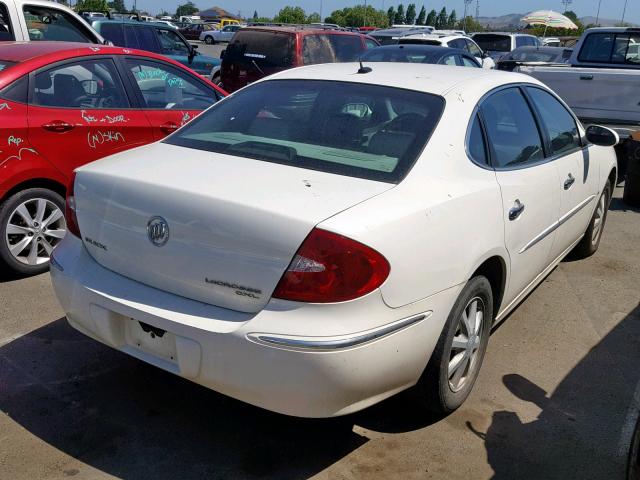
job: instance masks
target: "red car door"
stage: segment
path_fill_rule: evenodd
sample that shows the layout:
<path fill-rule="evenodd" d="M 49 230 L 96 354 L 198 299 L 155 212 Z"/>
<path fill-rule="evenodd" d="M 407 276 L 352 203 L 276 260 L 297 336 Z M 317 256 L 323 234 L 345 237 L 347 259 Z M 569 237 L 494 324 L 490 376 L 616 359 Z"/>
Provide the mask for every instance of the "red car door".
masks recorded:
<path fill-rule="evenodd" d="M 132 108 L 132 102 L 125 91 L 114 61 L 109 57 L 93 57 L 64 62 L 35 73 L 31 83 L 32 98 L 28 109 L 29 141 L 35 149 L 67 175 L 74 169 L 84 164 L 118 152 L 149 143 L 154 140 L 148 119 L 142 111 Z"/>
<path fill-rule="evenodd" d="M 193 72 L 185 68 L 181 68 L 159 60 L 132 56 L 126 58 L 125 63 L 126 69 L 130 79 L 138 88 L 139 99 L 152 126 L 156 140 L 161 139 L 187 123 L 201 112 L 222 98 L 222 94 L 211 85 L 206 82 Z"/>

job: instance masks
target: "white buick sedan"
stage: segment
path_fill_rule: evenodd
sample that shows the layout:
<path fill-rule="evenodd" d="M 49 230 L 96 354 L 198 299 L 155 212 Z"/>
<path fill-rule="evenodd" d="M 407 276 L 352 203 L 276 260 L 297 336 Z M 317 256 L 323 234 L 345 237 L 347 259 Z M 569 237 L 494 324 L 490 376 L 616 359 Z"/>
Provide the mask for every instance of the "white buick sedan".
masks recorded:
<path fill-rule="evenodd" d="M 475 384 L 494 323 L 502 321 L 567 253 L 583 258 L 597 251 L 616 175 L 615 133 L 600 126 L 585 129 L 562 101 L 534 78 L 511 73 L 435 65 L 375 63 L 371 69 L 354 64 L 319 65 L 284 71 L 236 92 L 163 141 L 78 168 L 67 198 L 68 235 L 53 254 L 51 273 L 56 292 L 71 325 L 93 339 L 224 394 L 273 411 L 304 417 L 338 416 L 362 409 L 413 386 L 427 408 L 448 413 L 461 405 Z"/>

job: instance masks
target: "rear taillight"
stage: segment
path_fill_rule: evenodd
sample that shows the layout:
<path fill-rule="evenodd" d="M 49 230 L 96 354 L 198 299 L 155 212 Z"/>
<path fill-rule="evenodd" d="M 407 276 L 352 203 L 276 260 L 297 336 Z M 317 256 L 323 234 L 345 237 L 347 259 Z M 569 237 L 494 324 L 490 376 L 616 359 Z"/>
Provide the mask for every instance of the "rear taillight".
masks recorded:
<path fill-rule="evenodd" d="M 81 238 L 81 234 L 79 228 L 77 220 L 76 211 L 76 205 L 75 201 L 74 188 L 76 174 L 77 173 L 73 172 L 69 183 L 67 187 L 66 201 L 65 208 L 65 219 L 68 232 L 80 238 Z"/>
<path fill-rule="evenodd" d="M 390 271 L 389 263 L 380 253 L 358 242 L 340 235 L 316 228 L 306 238 L 274 291 L 273 296 L 281 299 L 305 302 L 324 303 L 348 301 L 363 296 L 379 287 L 386 279 Z"/>

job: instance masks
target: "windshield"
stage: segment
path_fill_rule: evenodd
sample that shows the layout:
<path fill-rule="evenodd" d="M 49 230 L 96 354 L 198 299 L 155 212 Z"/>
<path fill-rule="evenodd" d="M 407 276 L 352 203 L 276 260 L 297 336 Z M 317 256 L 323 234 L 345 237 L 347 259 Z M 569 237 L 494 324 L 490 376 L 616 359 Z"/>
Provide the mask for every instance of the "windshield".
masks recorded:
<path fill-rule="evenodd" d="M 388 62 L 411 63 L 436 63 L 438 59 L 438 55 L 434 55 L 433 52 L 429 52 L 429 53 L 415 49 L 399 48 L 377 48 L 369 50 L 360 58 L 364 62 Z M 436 60 L 434 61 L 434 56 Z"/>
<path fill-rule="evenodd" d="M 406 174 L 421 152 L 436 126 L 444 107 L 444 98 L 435 95 L 389 87 L 356 83 L 308 80 L 274 80 L 257 84 L 239 92 L 217 104 L 164 142 L 169 144 L 344 175 L 394 183 L 399 182 Z"/>
<path fill-rule="evenodd" d="M 239 31 L 235 36 L 232 43 L 229 44 L 225 52 L 224 62 L 228 62 L 250 64 L 254 63 L 263 68 L 267 67 L 279 68 L 292 66 L 294 55 L 294 36 L 286 33 L 280 33 L 265 31 Z"/>
<path fill-rule="evenodd" d="M 511 37 L 507 35 L 487 34 L 477 34 L 472 37 L 473 39 L 483 51 L 490 51 L 507 52 L 511 51 Z"/>

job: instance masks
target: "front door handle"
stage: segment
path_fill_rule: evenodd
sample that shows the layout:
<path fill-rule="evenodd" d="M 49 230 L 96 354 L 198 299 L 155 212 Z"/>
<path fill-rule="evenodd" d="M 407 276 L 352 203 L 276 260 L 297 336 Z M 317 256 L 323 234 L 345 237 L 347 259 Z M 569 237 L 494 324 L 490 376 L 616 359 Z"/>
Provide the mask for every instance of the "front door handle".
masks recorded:
<path fill-rule="evenodd" d="M 570 173 L 569 173 L 567 178 L 564 183 L 564 190 L 569 190 L 574 183 L 575 181 L 575 177 Z"/>
<path fill-rule="evenodd" d="M 55 120 L 48 123 L 42 125 L 42 129 L 56 133 L 63 133 L 72 130 L 75 126 L 63 121 Z"/>
<path fill-rule="evenodd" d="M 522 203 L 521 203 L 519 199 L 516 199 L 514 203 L 514 207 L 509 210 L 509 220 L 512 221 L 516 220 L 521 214 L 524 210 L 526 206 Z"/>
<path fill-rule="evenodd" d="M 164 133 L 168 134 L 172 133 L 178 129 L 179 127 L 176 123 L 172 122 L 167 122 L 160 126 L 160 128 Z"/>
<path fill-rule="evenodd" d="M 594 76 L 591 74 L 582 74 L 581 76 L 580 74 L 580 79 L 583 80 L 593 80 Z"/>

